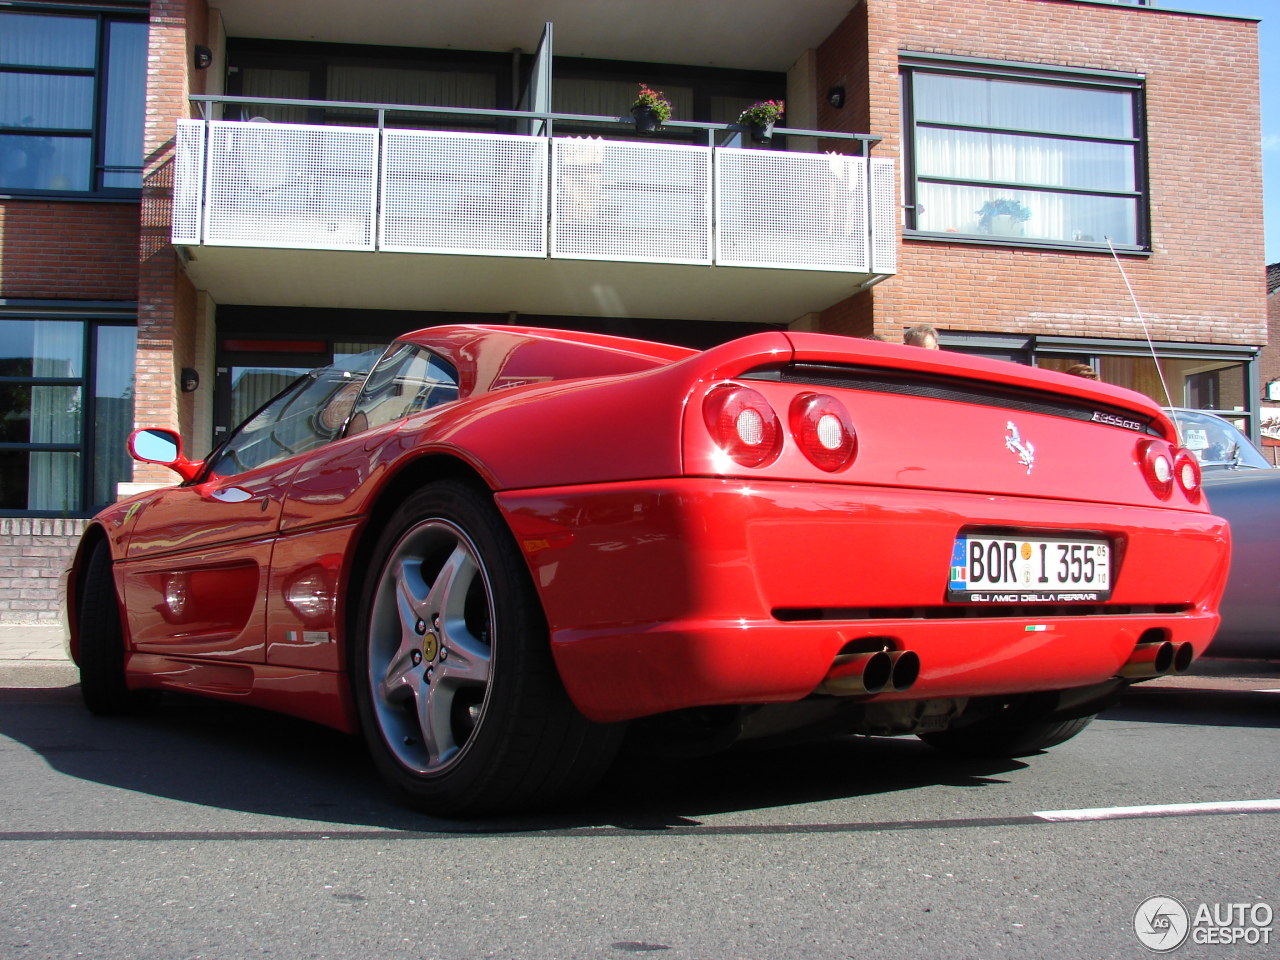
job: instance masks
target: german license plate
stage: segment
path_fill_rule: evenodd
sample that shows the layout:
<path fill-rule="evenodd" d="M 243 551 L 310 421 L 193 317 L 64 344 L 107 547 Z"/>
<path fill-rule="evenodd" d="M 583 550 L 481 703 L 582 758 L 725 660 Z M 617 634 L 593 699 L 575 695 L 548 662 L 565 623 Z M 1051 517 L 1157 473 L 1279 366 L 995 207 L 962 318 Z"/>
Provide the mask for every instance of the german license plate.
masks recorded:
<path fill-rule="evenodd" d="M 1100 602 L 1109 599 L 1111 588 L 1111 545 L 1104 539 L 1068 537 L 1016 537 L 961 535 L 954 542 L 947 599 L 954 602 L 983 603 L 1038 603 Z"/>

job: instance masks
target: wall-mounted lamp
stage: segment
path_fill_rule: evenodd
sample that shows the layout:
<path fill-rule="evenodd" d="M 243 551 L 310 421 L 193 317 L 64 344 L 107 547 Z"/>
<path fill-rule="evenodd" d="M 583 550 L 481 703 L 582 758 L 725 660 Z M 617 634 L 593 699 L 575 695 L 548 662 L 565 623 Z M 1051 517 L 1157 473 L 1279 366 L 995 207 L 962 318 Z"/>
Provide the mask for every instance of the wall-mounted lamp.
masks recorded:
<path fill-rule="evenodd" d="M 844 86 L 832 86 L 827 93 L 827 102 L 834 108 L 840 108 L 844 106 L 846 97 L 846 92 Z"/>
<path fill-rule="evenodd" d="M 200 382 L 200 377 L 198 371 L 193 368 L 187 367 L 181 369 L 180 378 L 180 385 L 182 393 L 191 393 L 198 389 Z"/>
<path fill-rule="evenodd" d="M 212 64 L 213 60 L 213 53 L 209 47 L 197 44 L 194 48 L 194 65 L 196 69 L 201 70 L 209 68 Z"/>

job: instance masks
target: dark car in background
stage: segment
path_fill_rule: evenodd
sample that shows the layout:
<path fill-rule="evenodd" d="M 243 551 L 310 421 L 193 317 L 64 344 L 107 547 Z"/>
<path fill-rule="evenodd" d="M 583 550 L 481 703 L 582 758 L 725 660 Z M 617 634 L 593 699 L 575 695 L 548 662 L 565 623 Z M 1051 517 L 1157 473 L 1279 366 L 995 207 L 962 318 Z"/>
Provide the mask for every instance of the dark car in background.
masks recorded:
<path fill-rule="evenodd" d="M 1184 448 L 1191 450 L 1200 462 L 1204 490 L 1212 511 L 1230 522 L 1232 539 L 1232 558 L 1226 590 L 1220 605 L 1221 625 L 1205 656 L 1280 659 L 1280 469 L 1275 469 L 1236 426 L 1224 418 L 1198 410 L 1176 409 L 1169 411 L 1177 422 Z"/>

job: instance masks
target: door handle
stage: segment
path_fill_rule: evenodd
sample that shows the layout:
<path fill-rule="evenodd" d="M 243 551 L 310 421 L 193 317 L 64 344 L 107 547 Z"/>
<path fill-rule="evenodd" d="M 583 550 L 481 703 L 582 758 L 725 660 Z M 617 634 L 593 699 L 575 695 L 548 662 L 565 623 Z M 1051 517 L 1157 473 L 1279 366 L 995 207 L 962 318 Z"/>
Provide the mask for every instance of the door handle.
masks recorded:
<path fill-rule="evenodd" d="M 212 498 L 221 502 L 228 503 L 242 503 L 252 499 L 253 495 L 250 491 L 237 487 L 229 487 L 216 489 L 211 494 Z"/>

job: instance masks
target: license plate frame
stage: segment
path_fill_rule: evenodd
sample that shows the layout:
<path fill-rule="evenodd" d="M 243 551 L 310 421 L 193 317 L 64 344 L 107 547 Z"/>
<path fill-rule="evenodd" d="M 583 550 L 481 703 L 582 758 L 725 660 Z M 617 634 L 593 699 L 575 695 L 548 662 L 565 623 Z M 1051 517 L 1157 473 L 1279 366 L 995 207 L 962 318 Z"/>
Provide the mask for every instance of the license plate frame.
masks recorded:
<path fill-rule="evenodd" d="M 1095 534 L 1055 533 L 1011 534 L 970 531 L 957 534 L 953 546 L 946 599 L 952 603 L 1023 604 L 1033 603 L 1082 604 L 1103 602 L 1110 599 L 1114 578 L 1114 548 L 1106 537 Z"/>

